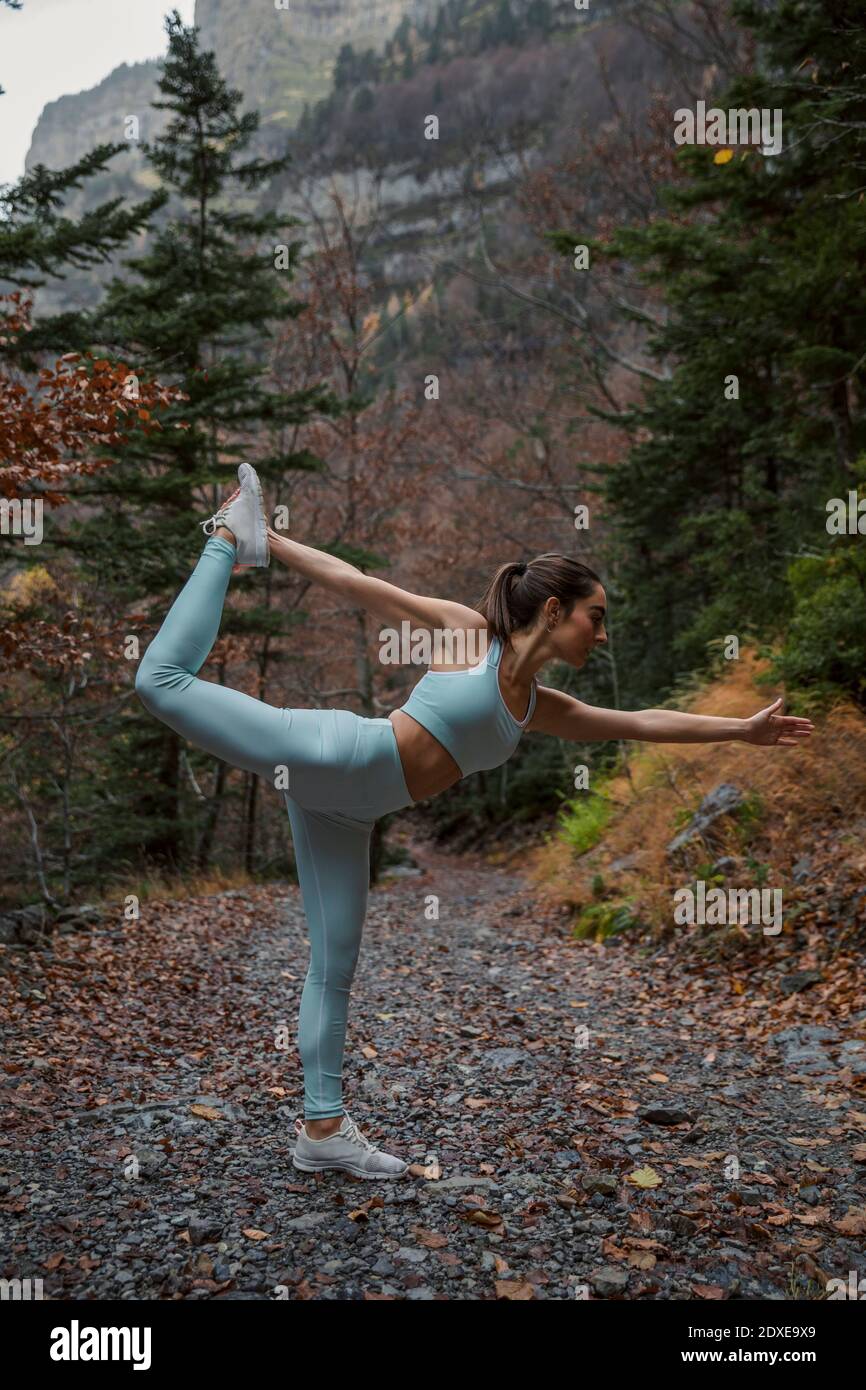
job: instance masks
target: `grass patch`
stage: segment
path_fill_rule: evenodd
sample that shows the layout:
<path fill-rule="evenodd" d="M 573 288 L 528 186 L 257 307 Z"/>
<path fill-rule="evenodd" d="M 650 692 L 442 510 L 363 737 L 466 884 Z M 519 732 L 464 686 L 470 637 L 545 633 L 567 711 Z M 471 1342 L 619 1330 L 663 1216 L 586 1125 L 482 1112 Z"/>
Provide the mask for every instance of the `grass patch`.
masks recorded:
<path fill-rule="evenodd" d="M 577 939 L 601 941 L 616 934 L 643 925 L 632 915 L 631 908 L 634 898 L 628 898 L 624 900 L 595 903 L 583 909 L 574 924 L 573 934 Z"/>
<path fill-rule="evenodd" d="M 599 843 L 613 814 L 613 805 L 605 796 L 595 792 L 589 792 L 565 803 L 556 816 L 562 832 L 561 837 L 576 854 L 582 854 Z"/>

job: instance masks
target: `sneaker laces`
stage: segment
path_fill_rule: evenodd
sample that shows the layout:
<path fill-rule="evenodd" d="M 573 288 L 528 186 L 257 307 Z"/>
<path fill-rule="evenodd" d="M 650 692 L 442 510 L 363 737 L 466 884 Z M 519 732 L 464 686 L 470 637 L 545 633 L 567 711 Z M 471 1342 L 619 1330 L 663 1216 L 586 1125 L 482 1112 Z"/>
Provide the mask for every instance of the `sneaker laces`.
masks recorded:
<path fill-rule="evenodd" d="M 200 524 L 205 534 L 209 536 L 213 534 L 219 525 L 228 526 L 227 520 L 228 510 L 230 505 L 240 494 L 240 489 L 236 489 L 234 493 L 221 505 L 215 514 Z"/>
<path fill-rule="evenodd" d="M 346 1115 L 348 1123 L 341 1136 L 350 1142 L 356 1143 L 369 1152 L 373 1153 L 377 1151 L 375 1147 L 358 1129 L 357 1124 Z"/>

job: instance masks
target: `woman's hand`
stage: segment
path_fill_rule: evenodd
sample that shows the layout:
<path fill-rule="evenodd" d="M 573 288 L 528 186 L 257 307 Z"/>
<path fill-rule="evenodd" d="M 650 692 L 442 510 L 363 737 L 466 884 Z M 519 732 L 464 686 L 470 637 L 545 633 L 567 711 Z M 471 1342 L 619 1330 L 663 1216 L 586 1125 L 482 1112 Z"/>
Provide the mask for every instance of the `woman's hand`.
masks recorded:
<path fill-rule="evenodd" d="M 783 702 L 780 696 L 776 701 L 747 720 L 743 741 L 758 745 L 796 746 L 812 735 L 814 724 L 809 719 L 780 715 L 775 712 Z"/>

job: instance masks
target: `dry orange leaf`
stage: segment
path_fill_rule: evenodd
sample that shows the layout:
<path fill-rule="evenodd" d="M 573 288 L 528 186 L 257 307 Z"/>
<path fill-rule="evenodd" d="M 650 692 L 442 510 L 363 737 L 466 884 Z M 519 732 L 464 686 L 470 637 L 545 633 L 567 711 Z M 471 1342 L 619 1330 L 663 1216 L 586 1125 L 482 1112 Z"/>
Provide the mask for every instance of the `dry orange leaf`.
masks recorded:
<path fill-rule="evenodd" d="M 845 1216 L 838 1221 L 832 1223 L 835 1229 L 844 1234 L 861 1235 L 866 1234 L 866 1208 L 856 1208 L 852 1207 L 846 1212 Z"/>
<path fill-rule="evenodd" d="M 512 1281 L 496 1280 L 494 1284 L 497 1297 L 513 1301 L 524 1301 L 533 1299 L 536 1295 L 533 1286 L 525 1281 L 518 1282 Z"/>
<path fill-rule="evenodd" d="M 219 1109 L 202 1104 L 194 1104 L 190 1104 L 190 1112 L 198 1117 L 213 1120 L 218 1120 L 224 1118 L 223 1114 Z"/>
<path fill-rule="evenodd" d="M 435 1232 L 419 1227 L 414 1227 L 413 1232 L 419 1245 L 423 1246 L 430 1249 L 440 1249 L 448 1244 L 448 1237 L 443 1234 Z"/>

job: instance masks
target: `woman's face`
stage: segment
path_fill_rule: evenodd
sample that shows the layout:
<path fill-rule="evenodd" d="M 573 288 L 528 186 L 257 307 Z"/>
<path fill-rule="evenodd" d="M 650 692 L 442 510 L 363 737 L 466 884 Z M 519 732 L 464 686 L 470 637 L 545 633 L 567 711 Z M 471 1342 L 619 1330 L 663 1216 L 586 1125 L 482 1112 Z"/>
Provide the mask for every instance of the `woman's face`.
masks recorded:
<path fill-rule="evenodd" d="M 550 639 L 556 649 L 558 656 L 569 665 L 581 667 L 597 646 L 607 642 L 607 635 L 604 624 L 606 613 L 606 595 L 602 586 L 598 584 L 592 594 L 585 598 L 576 599 L 569 615 L 560 605 L 558 621 L 550 634 Z"/>

